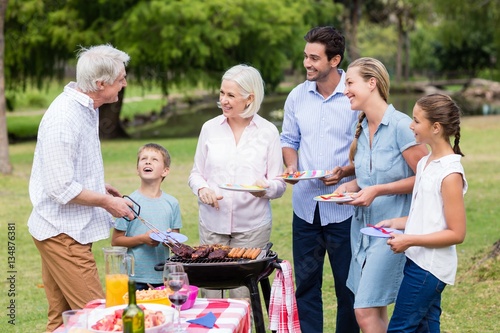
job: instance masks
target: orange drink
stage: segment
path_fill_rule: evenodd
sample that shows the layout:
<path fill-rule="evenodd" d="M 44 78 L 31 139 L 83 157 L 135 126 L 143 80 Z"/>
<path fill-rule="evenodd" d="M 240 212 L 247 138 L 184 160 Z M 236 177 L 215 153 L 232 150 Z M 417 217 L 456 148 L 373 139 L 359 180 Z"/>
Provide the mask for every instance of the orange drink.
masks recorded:
<path fill-rule="evenodd" d="M 109 307 L 117 305 L 126 304 L 126 303 L 123 297 L 128 291 L 128 274 L 105 274 L 106 294 L 106 307 Z"/>

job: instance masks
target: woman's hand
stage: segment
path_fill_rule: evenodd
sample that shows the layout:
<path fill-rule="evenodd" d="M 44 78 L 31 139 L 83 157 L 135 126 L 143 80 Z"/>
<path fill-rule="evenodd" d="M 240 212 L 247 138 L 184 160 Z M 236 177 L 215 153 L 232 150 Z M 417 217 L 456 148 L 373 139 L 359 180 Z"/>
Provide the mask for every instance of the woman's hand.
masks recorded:
<path fill-rule="evenodd" d="M 257 180 L 253 185 L 262 187 L 267 189 L 268 187 L 269 189 L 269 184 L 266 180 L 262 179 L 263 180 Z M 264 190 L 262 191 L 255 192 L 251 192 L 249 193 L 255 197 L 259 197 L 257 198 L 263 197 L 266 195 L 266 191 Z"/>
<path fill-rule="evenodd" d="M 219 209 L 218 200 L 222 200 L 224 196 L 217 196 L 216 192 L 208 187 L 205 187 L 198 190 L 198 196 L 201 202 L 205 204 L 209 205 L 217 209 L 218 210 Z"/>
<path fill-rule="evenodd" d="M 375 187 L 376 186 L 370 186 L 361 190 L 355 195 L 352 196 L 354 200 L 349 202 L 344 203 L 346 204 L 350 204 L 356 206 L 369 206 L 377 196 L 377 191 Z"/>

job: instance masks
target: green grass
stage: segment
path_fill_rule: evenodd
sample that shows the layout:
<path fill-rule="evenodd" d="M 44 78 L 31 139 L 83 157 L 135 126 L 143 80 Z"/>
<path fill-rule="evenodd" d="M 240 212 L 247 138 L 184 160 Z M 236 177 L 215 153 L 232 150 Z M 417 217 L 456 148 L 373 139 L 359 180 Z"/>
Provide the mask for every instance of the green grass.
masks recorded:
<path fill-rule="evenodd" d="M 464 118 L 463 122 L 461 147 L 466 156 L 463 160 L 470 189 L 465 198 L 468 228 L 465 242 L 458 246 L 459 264 L 457 284 L 446 288 L 443 297 L 442 332 L 495 332 L 500 320 L 500 269 L 499 258 L 486 258 L 491 246 L 500 238 L 498 192 L 500 177 L 498 170 L 500 163 L 500 143 L 497 139 L 500 128 L 500 116 Z M 40 258 L 26 226 L 31 207 L 28 195 L 28 185 L 35 142 L 25 142 L 9 146 L 9 151 L 14 170 L 12 176 L 0 175 L 0 231 L 2 235 L 3 253 L 0 259 L 0 264 L 3 270 L 2 281 L 2 332 L 44 332 L 46 320 L 47 302 L 42 288 Z M 153 139 L 168 148 L 173 158 L 170 174 L 164 183 L 163 189 L 177 197 L 180 203 L 184 227 L 181 231 L 189 237 L 188 245 L 198 244 L 197 225 L 197 203 L 187 184 L 197 139 Z M 132 192 L 139 184 L 135 169 L 136 150 L 149 139 L 105 141 L 102 146 L 107 181 L 117 187 L 125 194 Z M 291 197 L 292 187 L 288 186 L 285 196 L 272 202 L 274 219 L 271 240 L 280 258 L 292 261 L 291 236 Z M 16 327 L 7 324 L 6 309 L 8 299 L 7 294 L 10 285 L 7 280 L 7 233 L 8 223 L 15 223 L 15 259 Z M 325 332 L 334 332 L 336 305 L 330 268 L 325 264 L 324 281 Z M 109 239 L 95 243 L 93 247 L 102 279 L 103 265 L 102 247 L 109 245 Z"/>

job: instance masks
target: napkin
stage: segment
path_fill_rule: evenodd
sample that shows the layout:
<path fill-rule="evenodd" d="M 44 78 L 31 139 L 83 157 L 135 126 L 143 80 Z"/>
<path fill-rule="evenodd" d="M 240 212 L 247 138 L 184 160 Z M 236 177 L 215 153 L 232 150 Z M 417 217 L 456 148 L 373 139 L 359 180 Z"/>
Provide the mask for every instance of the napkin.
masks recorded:
<path fill-rule="evenodd" d="M 199 317 L 195 319 L 187 320 L 187 322 L 196 324 L 204 326 L 208 328 L 213 328 L 217 318 L 215 316 L 212 312 L 210 312 L 205 315 L 201 317 Z"/>

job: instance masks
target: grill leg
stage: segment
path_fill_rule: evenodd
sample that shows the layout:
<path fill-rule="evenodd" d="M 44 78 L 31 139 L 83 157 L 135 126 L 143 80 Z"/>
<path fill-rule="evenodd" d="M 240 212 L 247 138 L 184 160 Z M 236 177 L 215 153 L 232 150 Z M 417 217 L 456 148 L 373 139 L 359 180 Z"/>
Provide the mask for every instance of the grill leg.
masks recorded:
<path fill-rule="evenodd" d="M 260 280 L 260 284 L 263 296 L 264 299 L 267 312 L 269 314 L 270 297 L 271 291 L 271 287 L 270 282 L 268 277 L 266 277 Z"/>
<path fill-rule="evenodd" d="M 257 282 L 254 278 L 250 278 L 247 282 L 247 286 L 250 292 L 251 305 L 253 314 L 255 328 L 257 333 L 266 333 L 262 310 L 262 306 L 259 293 Z"/>

